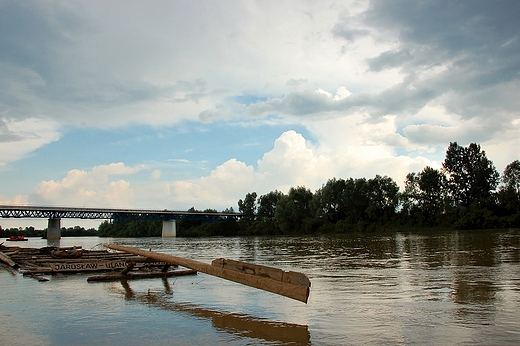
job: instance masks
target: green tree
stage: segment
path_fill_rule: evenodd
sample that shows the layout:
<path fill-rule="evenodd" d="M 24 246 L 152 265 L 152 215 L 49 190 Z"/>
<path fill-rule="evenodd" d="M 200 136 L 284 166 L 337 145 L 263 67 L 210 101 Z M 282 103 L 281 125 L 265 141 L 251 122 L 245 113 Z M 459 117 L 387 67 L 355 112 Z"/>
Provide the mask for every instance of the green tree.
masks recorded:
<path fill-rule="evenodd" d="M 418 176 L 418 183 L 420 190 L 420 196 L 419 201 L 421 210 L 425 220 L 428 225 L 433 226 L 444 209 L 444 196 L 445 176 L 439 170 L 426 166 Z"/>
<path fill-rule="evenodd" d="M 275 218 L 277 224 L 283 233 L 291 233 L 303 231 L 303 227 L 306 223 L 307 219 L 311 217 L 311 207 L 310 205 L 313 195 L 311 191 L 303 186 L 300 186 L 295 188 L 291 187 L 288 194 L 280 199 L 276 207 Z"/>
<path fill-rule="evenodd" d="M 520 195 L 520 160 L 516 160 L 507 165 L 501 178 L 502 185 L 500 189 L 507 190 L 511 190 Z"/>
<path fill-rule="evenodd" d="M 238 202 L 239 213 L 240 212 L 244 215 L 244 219 L 250 221 L 254 220 L 256 212 L 257 207 L 256 203 L 257 195 L 256 191 L 251 193 L 247 193 L 243 201 L 241 198 Z"/>
<path fill-rule="evenodd" d="M 447 150 L 445 160 L 443 164 L 443 169 L 447 176 L 447 188 L 455 206 L 461 206 L 468 207 L 475 202 L 481 204 L 489 201 L 499 182 L 499 174 L 492 162 L 487 157 L 485 151 L 481 150 L 480 145 L 473 143 L 466 147 L 459 146 L 456 142 L 452 142 Z"/>
<path fill-rule="evenodd" d="M 276 190 L 268 193 L 264 195 L 261 195 L 258 199 L 258 215 L 262 217 L 274 217 L 276 210 L 276 206 L 279 201 L 284 195 L 281 191 Z"/>
<path fill-rule="evenodd" d="M 400 213 L 403 214 L 408 218 L 412 217 L 419 209 L 420 196 L 419 177 L 415 172 L 413 172 L 408 174 L 407 173 L 404 190 L 399 196 L 400 203 L 402 208 Z"/>
<path fill-rule="evenodd" d="M 502 175 L 501 180 L 501 184 L 498 195 L 499 202 L 503 215 L 508 215 L 515 214 L 520 212 L 520 160 L 515 160 L 506 167 Z"/>
<path fill-rule="evenodd" d="M 315 212 L 316 217 L 335 223 L 346 218 L 346 213 L 345 192 L 347 184 L 345 180 L 333 178 L 328 180 L 322 187 L 315 192 L 312 201 L 312 207 Z"/>
<path fill-rule="evenodd" d="M 343 199 L 345 204 L 346 222 L 351 225 L 358 224 L 363 221 L 367 221 L 367 210 L 370 204 L 369 190 L 368 181 L 364 178 L 355 179 L 349 178 L 346 182 Z"/>
<path fill-rule="evenodd" d="M 375 178 L 368 180 L 368 189 L 369 205 L 366 211 L 369 220 L 374 222 L 381 223 L 387 222 L 391 220 L 395 214 L 398 203 L 398 197 L 399 188 L 392 178 L 385 176 L 376 175 Z"/>

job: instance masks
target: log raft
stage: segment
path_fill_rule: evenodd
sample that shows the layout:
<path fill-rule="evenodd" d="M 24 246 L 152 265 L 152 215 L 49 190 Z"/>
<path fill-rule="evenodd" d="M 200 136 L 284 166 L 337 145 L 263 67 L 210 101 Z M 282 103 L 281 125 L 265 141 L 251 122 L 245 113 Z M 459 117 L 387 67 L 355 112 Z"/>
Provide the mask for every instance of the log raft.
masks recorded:
<path fill-rule="evenodd" d="M 88 278 L 88 281 L 146 278 L 151 277 L 164 277 L 197 274 L 192 270 L 177 271 L 177 266 L 169 270 L 172 265 L 164 262 L 130 254 L 124 252 L 103 250 L 86 250 L 79 246 L 59 248 L 54 247 L 34 248 L 8 247 L 0 244 L 0 263 L 6 264 L 9 270 L 16 270 L 24 275 L 43 281 L 49 280 L 40 276 L 42 274 L 100 272 L 121 272 L 111 276 L 105 275 L 100 278 Z"/>

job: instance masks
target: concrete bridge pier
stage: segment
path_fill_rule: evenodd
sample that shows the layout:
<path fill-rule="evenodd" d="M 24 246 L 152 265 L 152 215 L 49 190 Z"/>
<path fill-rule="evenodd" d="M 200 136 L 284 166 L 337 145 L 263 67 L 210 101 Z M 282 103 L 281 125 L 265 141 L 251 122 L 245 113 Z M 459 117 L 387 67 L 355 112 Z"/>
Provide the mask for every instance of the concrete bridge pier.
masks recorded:
<path fill-rule="evenodd" d="M 167 238 L 176 237 L 176 220 L 165 220 L 163 221 L 162 232 L 162 238 Z"/>
<path fill-rule="evenodd" d="M 49 218 L 48 221 L 47 236 L 47 240 L 59 240 L 61 237 L 61 218 Z"/>

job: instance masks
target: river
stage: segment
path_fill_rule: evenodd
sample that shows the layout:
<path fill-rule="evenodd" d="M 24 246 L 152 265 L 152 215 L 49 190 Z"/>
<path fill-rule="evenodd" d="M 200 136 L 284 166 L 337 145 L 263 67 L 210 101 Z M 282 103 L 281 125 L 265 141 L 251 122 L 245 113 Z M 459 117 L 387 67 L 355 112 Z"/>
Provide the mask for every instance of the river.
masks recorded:
<path fill-rule="evenodd" d="M 175 278 L 136 280 L 125 282 L 87 283 L 85 274 L 47 276 L 51 281 L 41 282 L 0 268 L 0 343 L 6 345 L 358 345 L 520 345 L 520 230 L 498 231 L 443 231 L 426 234 L 404 233 L 306 237 L 171 238 L 101 238 L 91 237 L 61 238 L 60 247 L 80 245 L 84 248 L 101 248 L 101 243 L 111 243 L 149 249 L 210 263 L 213 259 L 221 257 L 262 264 L 305 273 L 311 279 L 312 285 L 308 304 L 203 274 Z M 5 245 L 40 247 L 49 245 L 46 240 L 31 238 L 26 242 Z"/>

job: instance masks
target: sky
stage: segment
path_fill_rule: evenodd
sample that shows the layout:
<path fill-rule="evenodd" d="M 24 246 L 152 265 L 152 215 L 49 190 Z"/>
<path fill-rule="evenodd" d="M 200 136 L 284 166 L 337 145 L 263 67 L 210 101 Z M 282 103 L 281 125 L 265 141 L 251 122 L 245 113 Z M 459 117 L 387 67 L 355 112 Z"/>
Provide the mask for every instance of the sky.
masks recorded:
<path fill-rule="evenodd" d="M 237 201 L 253 191 L 260 195 L 276 190 L 287 193 L 290 187 L 304 186 L 314 191 L 332 178 L 373 178 L 376 174 L 389 176 L 402 186 L 408 172 L 419 172 L 426 166 L 440 168 L 450 142 L 480 144 L 499 172 L 520 156 L 520 1 L 443 0 L 241 1 L 20 1 L 0 0 L 0 204 L 188 210 L 237 208 Z M 46 222 L 1 219 L 0 224 L 5 228 Z"/>

